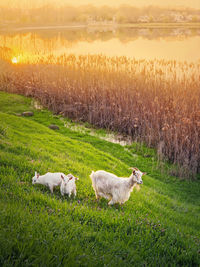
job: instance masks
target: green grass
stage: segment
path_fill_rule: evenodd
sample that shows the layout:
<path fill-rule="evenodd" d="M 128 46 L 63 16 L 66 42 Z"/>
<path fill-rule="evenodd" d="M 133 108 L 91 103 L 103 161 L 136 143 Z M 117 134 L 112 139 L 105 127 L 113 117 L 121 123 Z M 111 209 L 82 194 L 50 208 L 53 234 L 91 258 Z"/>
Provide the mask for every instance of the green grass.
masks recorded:
<path fill-rule="evenodd" d="M 31 99 L 20 96 L 0 92 L 0 266 L 144 266 L 200 266 L 200 185 L 199 178 L 195 181 L 185 181 L 168 175 L 168 170 L 173 166 L 162 163 L 162 169 L 158 163 L 154 151 L 143 147 L 138 151 L 137 144 L 124 147 L 103 140 L 86 132 L 80 132 L 64 127 L 64 121 L 47 110 L 34 110 Z M 148 173 L 143 179 L 144 183 L 138 192 L 135 188 L 129 200 L 122 206 L 117 205 L 109 207 L 104 199 L 97 204 L 89 176 L 92 170 L 104 169 L 120 176 L 130 176 L 130 166 L 135 166 Z M 70 173 L 77 175 L 80 179 L 77 183 L 77 196 L 74 200 L 61 196 L 58 188 L 52 196 L 48 188 L 41 185 L 32 185 L 31 181 L 35 170 L 42 174 L 48 171 Z M 15 115 L 24 111 L 34 111 L 34 117 L 22 117 Z M 48 128 L 48 124 L 57 124 L 61 129 L 55 131 Z"/>

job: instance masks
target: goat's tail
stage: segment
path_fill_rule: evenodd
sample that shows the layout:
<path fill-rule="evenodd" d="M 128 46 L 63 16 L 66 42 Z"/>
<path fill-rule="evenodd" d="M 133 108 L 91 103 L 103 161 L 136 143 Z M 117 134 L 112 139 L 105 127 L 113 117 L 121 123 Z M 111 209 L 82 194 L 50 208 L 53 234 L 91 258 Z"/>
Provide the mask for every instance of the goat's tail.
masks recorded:
<path fill-rule="evenodd" d="M 95 173 L 93 170 L 92 173 L 91 172 L 90 177 L 92 182 L 92 186 L 95 191 L 96 191 L 96 184 L 95 179 L 96 181 L 95 177 Z"/>
<path fill-rule="evenodd" d="M 93 180 L 95 172 L 93 170 L 92 173 L 90 175 L 91 180 Z"/>

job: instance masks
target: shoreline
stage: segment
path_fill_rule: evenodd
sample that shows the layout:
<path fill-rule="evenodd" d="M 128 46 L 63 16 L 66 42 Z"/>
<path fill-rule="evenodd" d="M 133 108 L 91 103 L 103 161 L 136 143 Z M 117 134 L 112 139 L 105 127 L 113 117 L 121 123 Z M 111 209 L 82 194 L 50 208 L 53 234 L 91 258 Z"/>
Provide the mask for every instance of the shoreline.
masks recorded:
<path fill-rule="evenodd" d="M 69 29 L 96 28 L 108 28 L 112 29 L 123 28 L 136 28 L 134 29 L 141 28 L 147 28 L 156 29 L 163 28 L 161 29 L 174 28 L 181 28 L 200 29 L 200 22 L 196 23 L 137 23 L 117 24 L 110 24 L 112 23 L 104 24 L 78 24 L 58 25 L 38 25 L 36 26 L 32 25 L 28 25 L 26 26 L 9 24 L 5 25 L 0 25 L 0 31 L 8 31 L 12 30 L 16 31 L 31 30 L 46 30 L 65 29 Z"/>

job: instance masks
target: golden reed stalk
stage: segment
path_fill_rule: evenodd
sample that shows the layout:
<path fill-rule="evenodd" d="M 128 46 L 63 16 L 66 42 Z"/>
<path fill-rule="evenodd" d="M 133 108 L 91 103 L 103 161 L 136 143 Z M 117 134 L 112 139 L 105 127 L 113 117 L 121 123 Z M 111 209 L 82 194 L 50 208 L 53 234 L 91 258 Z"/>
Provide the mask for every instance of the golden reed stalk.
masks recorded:
<path fill-rule="evenodd" d="M 85 56 L 65 55 L 58 57 L 52 55 L 32 59 L 26 58 L 19 64 L 10 64 L 6 56 L 9 52 L 3 52 L 1 64 L 0 89 L 38 98 L 42 104 L 57 114 L 61 114 L 70 118 L 88 122 L 96 126 L 121 132 L 132 136 L 134 140 L 145 142 L 148 146 L 157 148 L 159 156 L 168 159 L 172 162 L 182 166 L 178 174 L 182 176 L 189 176 L 200 172 L 200 62 L 193 63 L 159 60 L 138 60 L 125 57 L 108 57 L 101 55 L 91 55 Z"/>

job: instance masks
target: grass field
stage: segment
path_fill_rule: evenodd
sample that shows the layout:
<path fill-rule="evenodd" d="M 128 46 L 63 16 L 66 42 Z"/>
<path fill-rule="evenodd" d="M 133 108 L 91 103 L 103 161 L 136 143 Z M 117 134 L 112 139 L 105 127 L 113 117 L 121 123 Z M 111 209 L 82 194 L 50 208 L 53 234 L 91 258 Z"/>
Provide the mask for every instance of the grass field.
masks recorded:
<path fill-rule="evenodd" d="M 200 266 L 200 182 L 199 178 L 192 182 L 183 180 L 167 175 L 171 165 L 157 162 L 155 151 L 142 146 L 138 149 L 137 143 L 124 147 L 101 139 L 88 133 L 78 132 L 64 126 L 64 120 L 45 109 L 36 110 L 32 104 L 32 99 L 17 95 L 0 92 L 0 266 L 146 266 Z M 144 183 L 139 190 L 134 189 L 128 202 L 122 206 L 116 205 L 109 208 L 104 198 L 97 204 L 89 176 L 92 170 L 104 169 L 120 176 L 130 176 L 130 166 L 137 167 L 148 174 L 143 179 Z M 69 199 L 60 195 L 58 188 L 52 196 L 48 188 L 39 185 L 33 186 L 31 179 L 34 175 L 35 170 L 42 174 L 48 171 L 70 173 L 77 175 L 80 179 L 77 183 L 77 198 Z M 34 111 L 34 117 L 23 117 L 15 115 L 27 110 Z M 55 131 L 48 128 L 48 124 L 56 124 L 61 128 Z M 102 130 L 96 130 L 100 135 Z M 67 125 L 71 125 L 69 120 Z"/>

